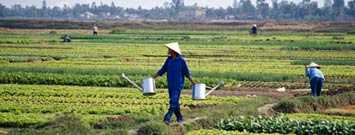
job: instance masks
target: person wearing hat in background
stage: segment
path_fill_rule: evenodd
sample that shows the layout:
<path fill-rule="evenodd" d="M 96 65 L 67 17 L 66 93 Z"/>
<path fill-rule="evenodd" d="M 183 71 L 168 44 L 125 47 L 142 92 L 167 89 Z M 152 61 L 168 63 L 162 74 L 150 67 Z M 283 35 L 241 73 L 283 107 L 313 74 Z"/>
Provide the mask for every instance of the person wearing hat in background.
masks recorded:
<path fill-rule="evenodd" d="M 251 29 L 250 33 L 253 35 L 257 35 L 257 26 L 258 25 L 254 24 Z"/>
<path fill-rule="evenodd" d="M 176 119 L 179 124 L 182 124 L 183 120 L 183 117 L 180 111 L 180 106 L 179 101 L 181 92 L 184 87 L 184 78 L 185 76 L 189 79 L 192 84 L 196 84 L 195 83 L 192 79 L 188 66 L 185 60 L 181 55 L 181 50 L 180 52 L 179 44 L 177 42 L 173 43 L 165 44 L 168 49 L 168 55 L 169 55 L 165 62 L 161 68 L 153 77 L 155 80 L 158 76 L 162 76 L 166 71 L 167 73 L 168 90 L 170 102 L 169 103 L 169 109 L 167 113 L 165 114 L 164 119 L 165 124 L 169 124 L 171 120 L 172 115 L 174 114 L 176 115 Z"/>
<path fill-rule="evenodd" d="M 311 95 L 314 96 L 320 96 L 320 95 L 324 80 L 325 80 L 323 73 L 320 70 L 320 65 L 317 64 L 313 62 L 312 61 L 309 65 L 305 65 L 305 73 L 308 78 L 309 76 L 311 88 Z"/>
<path fill-rule="evenodd" d="M 98 35 L 98 26 L 95 24 L 94 23 L 93 30 L 93 35 L 96 36 Z"/>

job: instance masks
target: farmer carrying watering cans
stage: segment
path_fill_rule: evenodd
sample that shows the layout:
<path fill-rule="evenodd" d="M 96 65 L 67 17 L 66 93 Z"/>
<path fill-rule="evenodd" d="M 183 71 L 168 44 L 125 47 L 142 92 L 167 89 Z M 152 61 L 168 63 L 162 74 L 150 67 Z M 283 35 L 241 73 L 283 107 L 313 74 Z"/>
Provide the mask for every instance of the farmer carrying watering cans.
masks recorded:
<path fill-rule="evenodd" d="M 320 96 L 320 95 L 324 80 L 325 80 L 323 73 L 320 70 L 320 65 L 317 64 L 313 62 L 312 61 L 309 65 L 305 65 L 305 75 L 310 78 L 311 91 L 311 95 L 314 96 Z"/>
<path fill-rule="evenodd" d="M 188 66 L 185 60 L 181 55 L 181 50 L 180 52 L 179 44 L 177 42 L 173 43 L 165 44 L 168 49 L 168 55 L 169 55 L 162 67 L 153 77 L 154 79 L 158 77 L 158 76 L 162 76 L 166 71 L 167 73 L 168 91 L 170 100 L 169 103 L 170 104 L 168 112 L 165 114 L 164 119 L 165 124 L 169 124 L 171 120 L 172 115 L 175 114 L 178 123 L 182 125 L 183 119 L 183 117 L 180 111 L 180 107 L 179 100 L 181 92 L 184 86 L 184 78 L 185 76 L 189 79 L 192 84 L 196 84 L 195 83 L 192 79 Z"/>

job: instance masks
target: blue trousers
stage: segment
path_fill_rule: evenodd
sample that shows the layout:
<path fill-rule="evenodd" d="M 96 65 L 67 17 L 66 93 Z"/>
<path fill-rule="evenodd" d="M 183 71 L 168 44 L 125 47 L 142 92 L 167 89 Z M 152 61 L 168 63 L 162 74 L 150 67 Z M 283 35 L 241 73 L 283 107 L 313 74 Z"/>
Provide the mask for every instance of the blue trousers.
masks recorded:
<path fill-rule="evenodd" d="M 314 96 L 320 96 L 321 90 L 323 85 L 323 81 L 325 81 L 321 78 L 316 77 L 312 78 L 310 82 L 311 88 L 311 95 Z"/>
<path fill-rule="evenodd" d="M 169 122 L 171 121 L 171 118 L 174 113 L 176 116 L 177 122 L 179 122 L 183 121 L 183 117 L 180 111 L 180 106 L 179 101 L 181 92 L 181 88 L 180 90 L 178 89 L 169 89 L 169 99 L 170 97 L 169 105 L 169 109 L 167 113 L 166 113 L 164 117 L 164 121 Z"/>

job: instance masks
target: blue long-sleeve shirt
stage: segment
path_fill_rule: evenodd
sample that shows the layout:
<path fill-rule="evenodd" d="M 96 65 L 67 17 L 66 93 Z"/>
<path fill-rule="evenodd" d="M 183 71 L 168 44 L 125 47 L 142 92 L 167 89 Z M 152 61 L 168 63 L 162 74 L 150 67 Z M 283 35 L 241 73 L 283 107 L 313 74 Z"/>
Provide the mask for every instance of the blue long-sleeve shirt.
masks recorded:
<path fill-rule="evenodd" d="M 314 78 L 314 77 L 321 78 L 324 80 L 325 80 L 323 73 L 318 69 L 314 67 L 310 68 L 306 68 L 305 71 L 306 76 L 308 76 L 310 80 Z"/>
<path fill-rule="evenodd" d="M 184 77 L 190 77 L 191 74 L 186 62 L 182 56 L 178 55 L 174 60 L 171 56 L 168 57 L 162 67 L 158 72 L 158 75 L 161 76 L 166 72 L 167 72 L 167 76 L 168 86 L 169 90 L 179 90 L 183 89 L 184 85 Z"/>

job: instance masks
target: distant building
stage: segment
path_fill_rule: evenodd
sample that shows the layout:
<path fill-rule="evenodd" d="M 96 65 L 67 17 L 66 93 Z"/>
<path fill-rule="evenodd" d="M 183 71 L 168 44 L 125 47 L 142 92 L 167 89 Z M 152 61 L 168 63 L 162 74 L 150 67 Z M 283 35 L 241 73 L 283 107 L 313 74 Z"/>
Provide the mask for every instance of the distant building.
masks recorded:
<path fill-rule="evenodd" d="M 200 18 L 207 16 L 206 15 L 206 9 L 201 7 L 198 7 L 195 11 L 195 17 Z"/>
<path fill-rule="evenodd" d="M 80 15 L 81 18 L 89 19 L 93 19 L 97 17 L 98 16 L 92 13 L 87 11 L 88 12 L 85 12 L 81 14 Z"/>
<path fill-rule="evenodd" d="M 179 20 L 201 20 L 205 18 L 206 16 L 206 9 L 201 7 L 196 7 L 190 8 L 192 7 L 188 7 L 186 8 L 182 11 L 180 11 L 178 15 Z"/>
<path fill-rule="evenodd" d="M 139 14 L 131 13 L 126 13 L 125 12 L 124 17 L 130 20 L 134 20 L 141 19 L 140 15 Z"/>

